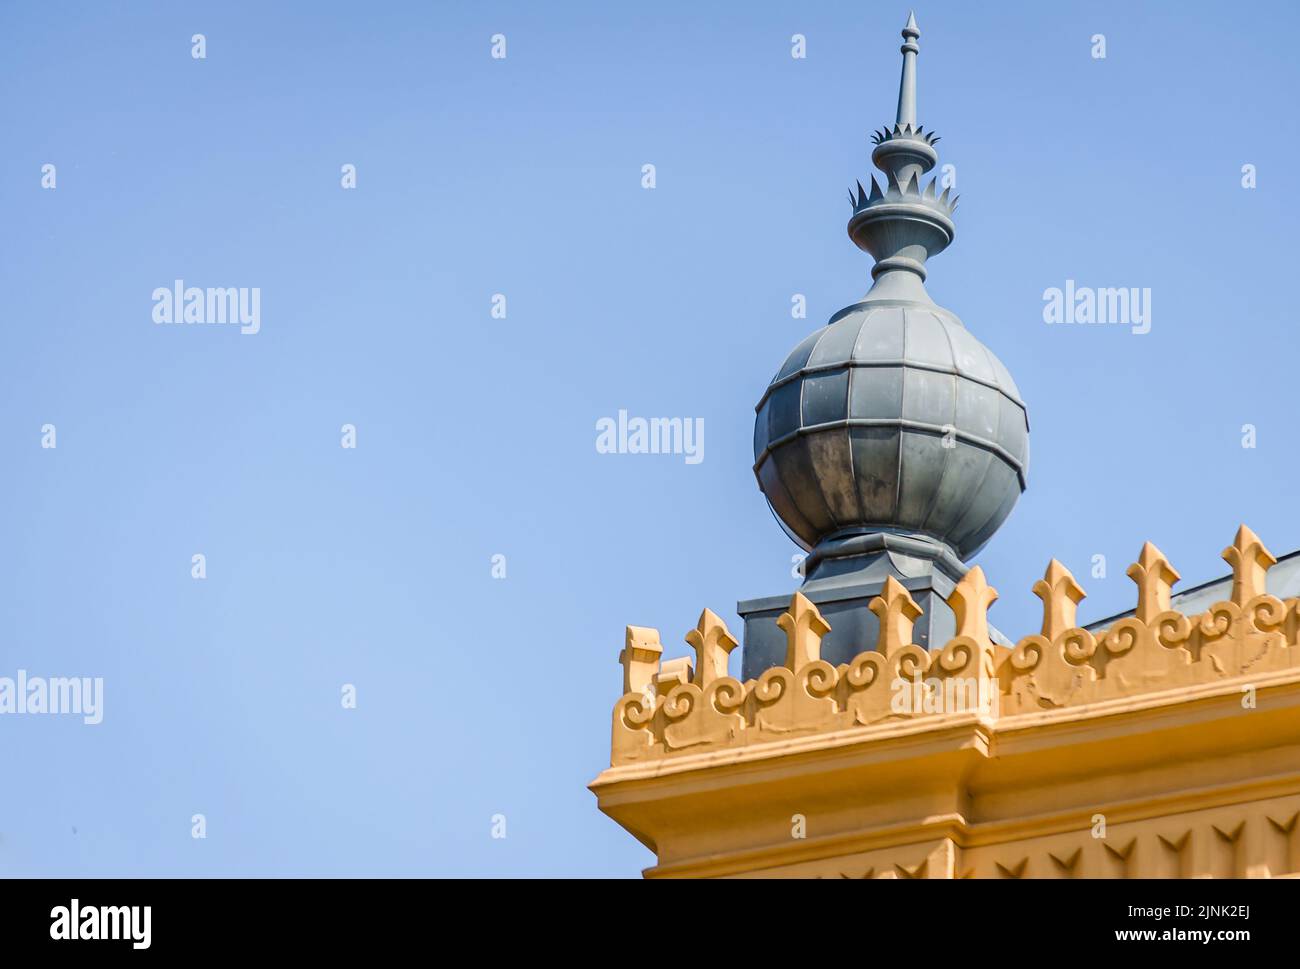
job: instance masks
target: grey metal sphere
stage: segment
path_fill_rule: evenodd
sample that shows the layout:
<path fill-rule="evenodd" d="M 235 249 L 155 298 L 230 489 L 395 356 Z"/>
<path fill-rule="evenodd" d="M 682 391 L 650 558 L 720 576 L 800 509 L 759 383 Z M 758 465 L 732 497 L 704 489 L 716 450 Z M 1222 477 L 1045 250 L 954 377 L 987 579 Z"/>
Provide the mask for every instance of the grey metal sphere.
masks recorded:
<path fill-rule="evenodd" d="M 1008 516 L 1024 487 L 1028 460 L 1027 412 L 1008 370 L 952 313 L 934 304 L 880 299 L 848 306 L 794 349 L 758 404 L 754 439 L 755 475 L 776 516 L 803 546 L 810 549 L 828 537 L 881 530 L 943 541 L 964 561 L 976 553 Z"/>

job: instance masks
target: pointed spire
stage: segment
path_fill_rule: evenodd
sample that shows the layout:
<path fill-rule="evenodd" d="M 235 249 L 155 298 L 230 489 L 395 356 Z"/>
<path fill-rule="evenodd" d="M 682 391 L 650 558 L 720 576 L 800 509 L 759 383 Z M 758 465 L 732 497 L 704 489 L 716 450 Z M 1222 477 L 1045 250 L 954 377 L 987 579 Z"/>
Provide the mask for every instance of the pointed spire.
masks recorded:
<path fill-rule="evenodd" d="M 889 208 L 875 212 L 869 198 L 866 208 L 855 205 L 848 232 L 855 244 L 877 260 L 871 272 L 876 282 L 871 292 L 872 299 L 908 299 L 930 302 L 921 285 L 926 276 L 925 260 L 942 251 L 953 239 L 954 231 L 949 206 L 922 194 L 921 178 L 937 165 L 936 136 L 917 123 L 916 60 L 920 50 L 916 40 L 921 35 L 912 14 L 902 32 L 904 42 L 900 49 L 903 55 L 896 121 L 873 136 L 872 163 L 886 175 L 884 199 Z"/>
<path fill-rule="evenodd" d="M 916 42 L 920 35 L 913 13 L 909 13 L 909 19 L 901 34 L 905 41 L 900 49 L 904 56 L 896 121 L 897 126 L 916 125 L 916 57 L 919 52 L 919 47 Z"/>

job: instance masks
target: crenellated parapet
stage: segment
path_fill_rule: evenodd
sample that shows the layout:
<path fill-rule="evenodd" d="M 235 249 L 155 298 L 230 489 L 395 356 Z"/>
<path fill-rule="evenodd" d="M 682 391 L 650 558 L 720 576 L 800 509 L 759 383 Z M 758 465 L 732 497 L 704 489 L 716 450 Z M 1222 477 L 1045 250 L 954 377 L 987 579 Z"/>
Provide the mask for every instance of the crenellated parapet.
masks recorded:
<path fill-rule="evenodd" d="M 849 662 L 835 665 L 820 658 L 820 643 L 831 627 L 812 601 L 797 591 L 778 623 L 787 640 L 785 662 L 744 683 L 728 675 L 728 656 L 738 643 L 721 618 L 707 608 L 685 638 L 695 655 L 664 662 L 656 630 L 629 626 L 623 655 L 624 691 L 613 712 L 613 765 L 780 741 L 799 736 L 914 721 L 922 728 L 973 718 L 995 731 L 999 722 L 1026 715 L 1240 681 L 1242 691 L 1270 675 L 1300 668 L 1300 600 L 1273 597 L 1265 589 L 1266 573 L 1276 560 L 1244 524 L 1222 556 L 1234 569 L 1231 595 L 1200 613 L 1186 616 L 1170 607 L 1177 572 L 1155 545 L 1147 543 L 1127 573 L 1137 586 L 1136 611 L 1098 631 L 1077 625 L 1077 607 L 1086 594 L 1069 570 L 1054 559 L 1032 590 L 1044 603 L 1041 629 L 1010 648 L 991 642 L 987 611 L 998 596 L 979 567 L 971 569 L 947 598 L 956 618 L 956 634 L 941 647 L 927 650 L 913 643 L 912 631 L 922 611 L 904 586 L 891 577 L 869 607 L 879 621 L 879 635 Z"/>
<path fill-rule="evenodd" d="M 1078 705 L 1242 678 L 1250 678 L 1300 666 L 1300 650 L 1297 645 L 1299 599 L 1282 600 L 1265 592 L 1265 572 L 1276 561 L 1253 532 L 1243 525 L 1222 556 L 1234 568 L 1231 596 L 1190 617 L 1170 608 L 1172 586 L 1180 579 L 1177 572 L 1155 546 L 1148 542 L 1127 573 L 1139 587 L 1135 614 L 1118 620 L 1104 630 L 1091 632 L 1074 624 L 1075 607 L 1085 594 L 1065 568 L 1054 560 L 1034 590 L 1045 601 L 1042 633 L 1023 638 L 999 667 L 1004 693 L 1002 708 L 1004 715 Z"/>
<path fill-rule="evenodd" d="M 820 658 L 820 642 L 831 627 L 814 604 L 798 591 L 778 621 L 788 640 L 785 662 L 744 683 L 726 674 L 727 655 L 738 645 L 721 618 L 707 608 L 685 639 L 697 654 L 693 667 L 687 658 L 656 666 L 662 650 L 656 631 L 629 626 L 623 659 L 625 692 L 613 711 L 613 764 L 708 748 L 758 743 L 797 735 L 878 723 L 886 720 L 997 707 L 998 689 L 995 649 L 988 636 L 987 608 L 997 596 L 977 566 L 956 586 L 949 600 L 958 618 L 958 634 L 941 649 L 928 651 L 912 642 L 913 625 L 922 612 L 903 585 L 891 576 L 870 607 L 879 619 L 879 635 L 874 646 L 838 667 Z"/>

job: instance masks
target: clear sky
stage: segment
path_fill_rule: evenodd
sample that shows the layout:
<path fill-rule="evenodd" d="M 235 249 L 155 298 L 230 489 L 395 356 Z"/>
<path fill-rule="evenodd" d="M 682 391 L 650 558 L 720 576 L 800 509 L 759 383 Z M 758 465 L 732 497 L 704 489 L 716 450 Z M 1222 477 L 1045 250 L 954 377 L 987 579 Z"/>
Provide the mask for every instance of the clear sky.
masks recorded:
<path fill-rule="evenodd" d="M 0 364 L 0 450 L 6 461 L 0 522 L 0 675 L 104 677 L 104 722 L 90 727 L 74 716 L 0 715 L 0 874 L 635 875 L 653 857 L 597 811 L 586 785 L 606 763 L 624 624 L 658 626 L 671 657 L 705 605 L 733 623 L 736 600 L 792 591 L 791 544 L 771 517 L 751 473 L 753 405 L 793 345 L 868 288 L 870 260 L 847 241 L 845 187 L 870 173 L 868 132 L 894 119 L 905 4 L 787 2 L 738 4 L 151 3 L 7 4 L 0 10 L 0 205 L 6 321 Z M 1245 520 L 1278 555 L 1298 547 L 1295 316 L 1295 3 L 921 3 L 918 114 L 958 178 L 957 242 L 930 263 L 929 290 L 1004 360 L 1030 409 L 1029 491 L 978 561 L 1002 595 L 991 619 L 1013 638 L 1037 629 L 1032 583 L 1055 555 L 1086 588 L 1085 621 L 1131 606 L 1134 588 L 1123 571 L 1150 538 L 1192 584 L 1227 572 L 1218 554 Z M 154 324 L 152 292 L 180 278 L 189 286 L 260 288 L 260 329 Z M 1044 324 L 1044 289 L 1076 285 L 1151 289 L 1152 330 Z M 704 457 L 597 453 L 596 422 L 619 413 L 704 419 Z M 791 318 L 793 294 L 806 295 L 808 319 Z M 807 58 L 791 58 L 793 34 L 807 36 Z M 341 188 L 342 165 L 356 165 L 357 188 Z M 495 33 L 506 35 L 506 59 L 490 56 Z M 193 555 L 206 556 L 206 579 L 191 578 Z M 343 424 L 356 426 L 356 448 L 341 447 Z"/>

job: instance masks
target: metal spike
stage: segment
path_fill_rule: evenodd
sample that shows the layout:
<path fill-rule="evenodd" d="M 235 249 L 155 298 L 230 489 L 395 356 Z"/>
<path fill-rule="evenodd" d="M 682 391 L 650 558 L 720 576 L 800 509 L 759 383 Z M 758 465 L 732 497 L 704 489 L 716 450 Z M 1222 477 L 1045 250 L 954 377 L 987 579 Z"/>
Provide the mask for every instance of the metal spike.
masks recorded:
<path fill-rule="evenodd" d="M 942 204 L 947 205 L 948 203 L 951 186 L 946 186 L 943 191 L 939 199 Z"/>
<path fill-rule="evenodd" d="M 938 180 L 937 177 L 931 179 L 924 191 L 924 197 L 930 200 L 934 200 L 936 197 L 936 191 L 935 187 Z"/>
<path fill-rule="evenodd" d="M 940 137 L 933 137 L 930 143 L 932 146 L 937 143 L 940 139 Z"/>
<path fill-rule="evenodd" d="M 896 179 L 895 174 L 892 170 L 886 171 L 887 181 L 886 198 L 895 199 L 901 197 L 902 191 Z"/>
<path fill-rule="evenodd" d="M 874 175 L 871 178 L 871 192 L 869 202 L 873 202 L 884 197 Z"/>
<path fill-rule="evenodd" d="M 860 206 L 865 204 L 866 200 L 866 194 L 862 184 L 859 179 L 857 182 L 857 202 L 856 204 Z"/>

